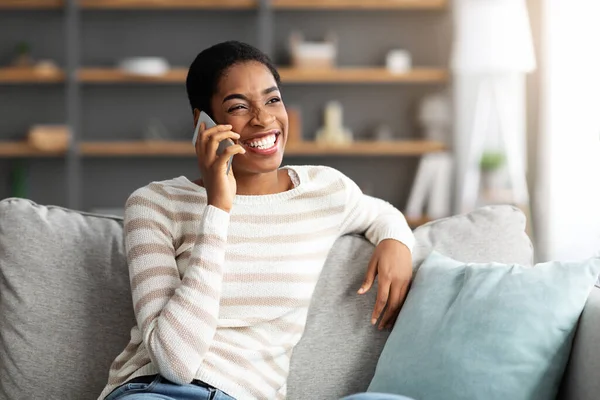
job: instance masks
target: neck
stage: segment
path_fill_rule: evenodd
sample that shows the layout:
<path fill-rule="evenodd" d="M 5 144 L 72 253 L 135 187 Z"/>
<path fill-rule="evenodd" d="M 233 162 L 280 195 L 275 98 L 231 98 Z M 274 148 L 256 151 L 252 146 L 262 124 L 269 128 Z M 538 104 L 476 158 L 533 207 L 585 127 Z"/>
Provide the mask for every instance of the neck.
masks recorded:
<path fill-rule="evenodd" d="M 279 193 L 288 190 L 290 185 L 290 181 L 286 171 L 284 170 L 277 170 L 266 173 L 256 174 L 235 173 L 237 187 L 236 191 L 238 195 L 263 195 Z"/>

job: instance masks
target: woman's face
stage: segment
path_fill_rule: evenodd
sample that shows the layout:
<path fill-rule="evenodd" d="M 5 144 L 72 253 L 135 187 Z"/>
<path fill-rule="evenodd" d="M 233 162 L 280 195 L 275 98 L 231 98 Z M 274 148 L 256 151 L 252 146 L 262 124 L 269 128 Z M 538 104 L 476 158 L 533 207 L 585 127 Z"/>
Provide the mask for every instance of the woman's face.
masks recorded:
<path fill-rule="evenodd" d="M 278 169 L 282 162 L 288 131 L 288 116 L 277 84 L 270 70 L 262 64 L 257 62 L 240 63 L 229 68 L 222 77 L 217 88 L 217 92 L 213 95 L 211 103 L 215 121 L 219 124 L 232 124 L 232 130 L 240 135 L 239 143 L 245 147 L 247 153 L 236 155 L 233 159 L 233 168 L 235 173 L 248 173 L 253 174 L 271 172 Z"/>

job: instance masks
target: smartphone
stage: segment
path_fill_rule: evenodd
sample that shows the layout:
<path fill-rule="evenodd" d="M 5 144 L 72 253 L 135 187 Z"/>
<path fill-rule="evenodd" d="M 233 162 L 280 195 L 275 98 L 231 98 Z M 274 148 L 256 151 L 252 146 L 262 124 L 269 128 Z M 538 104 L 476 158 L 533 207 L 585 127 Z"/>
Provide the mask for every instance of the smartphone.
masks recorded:
<path fill-rule="evenodd" d="M 200 114 L 195 130 L 192 141 L 194 148 L 198 139 L 199 129 L 203 121 L 205 124 L 205 129 L 209 129 L 217 125 L 216 124 L 203 110 Z M 216 152 L 219 157 L 227 147 L 234 145 L 234 142 L 230 139 L 226 139 L 220 142 Z M 232 155 L 228 161 L 227 169 L 226 173 L 229 174 L 233 157 Z"/>

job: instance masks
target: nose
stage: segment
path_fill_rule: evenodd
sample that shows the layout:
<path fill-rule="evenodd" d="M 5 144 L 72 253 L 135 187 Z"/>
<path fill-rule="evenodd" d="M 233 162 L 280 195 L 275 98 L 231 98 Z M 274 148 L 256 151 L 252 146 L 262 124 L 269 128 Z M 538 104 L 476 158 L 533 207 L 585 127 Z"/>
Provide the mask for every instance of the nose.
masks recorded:
<path fill-rule="evenodd" d="M 275 120 L 275 116 L 268 112 L 269 111 L 262 107 L 257 107 L 254 112 L 254 116 L 251 122 L 254 125 L 259 126 L 266 127 L 272 124 Z"/>

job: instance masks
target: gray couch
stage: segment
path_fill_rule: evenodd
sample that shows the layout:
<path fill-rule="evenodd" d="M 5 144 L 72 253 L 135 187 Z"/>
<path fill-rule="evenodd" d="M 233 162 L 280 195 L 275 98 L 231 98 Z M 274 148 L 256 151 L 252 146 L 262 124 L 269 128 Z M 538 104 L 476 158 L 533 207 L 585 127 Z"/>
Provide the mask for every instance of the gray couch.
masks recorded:
<path fill-rule="evenodd" d="M 88 400 L 95 399 L 105 383 L 110 363 L 128 342 L 130 328 L 134 325 L 126 263 L 123 254 L 121 218 L 87 214 L 57 207 L 45 207 L 20 198 L 0 201 L 0 399 Z M 355 294 L 362 280 L 373 246 L 360 237 L 347 236 L 338 240 L 330 254 L 318 283 L 310 311 L 305 334 L 294 352 L 288 384 L 289 399 L 334 399 L 366 389 L 388 334 L 375 329 L 368 324 L 377 288 L 364 297 Z M 525 220 L 521 212 L 508 205 L 482 208 L 469 214 L 436 221 L 416 229 L 417 243 L 414 253 L 415 269 L 433 248 L 454 258 L 466 261 L 494 261 L 532 265 L 533 256 L 531 244 L 524 232 Z M 592 293 L 581 319 L 560 399 L 591 400 L 600 398 L 600 291 L 597 287 Z"/>

